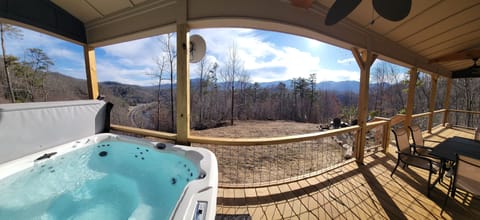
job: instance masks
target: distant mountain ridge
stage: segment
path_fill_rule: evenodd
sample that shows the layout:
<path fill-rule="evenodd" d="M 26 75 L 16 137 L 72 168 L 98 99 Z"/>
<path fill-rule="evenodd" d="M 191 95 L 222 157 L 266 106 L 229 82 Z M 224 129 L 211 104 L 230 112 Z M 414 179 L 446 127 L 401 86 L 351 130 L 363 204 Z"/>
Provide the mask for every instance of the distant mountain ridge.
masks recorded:
<path fill-rule="evenodd" d="M 324 90 L 340 92 L 351 92 L 358 93 L 359 91 L 360 84 L 358 81 L 349 80 L 345 81 L 324 81 L 316 83 L 315 90 Z M 292 80 L 285 80 L 283 81 L 261 82 L 258 83 L 261 88 L 273 88 L 279 85 L 279 83 L 284 83 L 288 89 L 292 89 Z M 200 83 L 200 78 L 194 78 L 189 80 L 192 88 L 197 88 Z M 167 83 L 163 84 L 162 82 L 161 89 L 165 89 L 170 88 L 170 84 Z M 157 89 L 157 84 L 152 86 L 144 86 L 144 88 Z M 121 85 L 121 83 L 113 82 L 101 82 L 104 83 Z M 221 82 L 217 84 L 221 87 L 226 83 Z M 370 84 L 371 88 L 377 85 L 375 84 Z M 176 84 L 173 84 L 174 88 L 176 88 Z M 255 83 L 250 83 L 248 84 L 252 85 Z"/>
<path fill-rule="evenodd" d="M 324 81 L 316 83 L 315 89 L 320 90 L 325 90 L 343 92 L 358 92 L 359 90 L 359 83 L 360 82 L 351 80 L 352 81 Z M 287 88 L 291 88 L 292 86 L 292 80 L 286 80 L 284 81 L 279 81 L 267 82 L 259 83 L 260 87 L 265 88 L 275 87 L 276 86 L 280 83 L 284 83 L 287 87 Z"/>

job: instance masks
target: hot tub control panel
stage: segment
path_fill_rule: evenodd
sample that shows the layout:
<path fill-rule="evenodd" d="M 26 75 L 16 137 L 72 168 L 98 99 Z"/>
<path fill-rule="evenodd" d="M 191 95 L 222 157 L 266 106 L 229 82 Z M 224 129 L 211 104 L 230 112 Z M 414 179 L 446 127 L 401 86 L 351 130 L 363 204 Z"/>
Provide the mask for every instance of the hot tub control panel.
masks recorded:
<path fill-rule="evenodd" d="M 206 214 L 207 210 L 208 202 L 204 201 L 198 201 L 196 207 L 195 214 L 193 219 L 196 220 L 206 220 Z"/>

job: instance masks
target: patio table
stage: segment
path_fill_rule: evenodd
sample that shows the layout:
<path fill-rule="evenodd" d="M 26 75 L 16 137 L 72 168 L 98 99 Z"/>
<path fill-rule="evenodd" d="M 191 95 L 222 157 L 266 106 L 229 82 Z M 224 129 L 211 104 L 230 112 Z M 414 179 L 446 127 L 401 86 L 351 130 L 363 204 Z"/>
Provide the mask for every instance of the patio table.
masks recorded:
<path fill-rule="evenodd" d="M 445 171 L 445 165 L 447 161 L 455 162 L 456 158 L 456 154 L 460 154 L 468 156 L 473 158 L 480 159 L 480 142 L 470 139 L 454 136 L 456 137 L 449 138 L 445 140 L 433 148 L 429 154 L 440 159 L 441 162 L 439 176 L 434 182 L 431 187 L 433 188 L 437 183 L 441 181 Z"/>
<path fill-rule="evenodd" d="M 474 158 L 480 159 L 480 142 L 465 138 L 454 136 L 456 137 L 449 138 L 434 147 L 430 153 L 430 155 L 434 156 L 441 159 L 443 161 L 456 161 L 456 154 L 460 154 Z"/>

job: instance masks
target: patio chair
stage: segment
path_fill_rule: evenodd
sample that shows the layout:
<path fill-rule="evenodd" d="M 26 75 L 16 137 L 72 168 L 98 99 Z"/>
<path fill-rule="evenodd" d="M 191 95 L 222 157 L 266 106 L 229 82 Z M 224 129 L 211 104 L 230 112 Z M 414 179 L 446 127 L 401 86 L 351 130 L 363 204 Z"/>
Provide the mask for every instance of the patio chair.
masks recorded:
<path fill-rule="evenodd" d="M 407 129 L 402 127 L 396 130 L 392 129 L 396 140 L 397 154 L 397 162 L 391 174 L 392 177 L 401 161 L 405 166 L 412 166 L 429 171 L 429 174 L 427 186 L 427 196 L 430 196 L 431 180 L 432 173 L 437 173 L 438 167 L 437 163 L 428 158 L 417 155 L 412 153 L 409 141 Z"/>
<path fill-rule="evenodd" d="M 455 197 L 455 193 L 457 188 L 461 189 L 465 191 L 474 195 L 475 196 L 480 196 L 480 160 L 463 155 L 456 154 L 456 162 L 454 168 L 454 172 L 453 179 L 450 183 L 442 209 L 442 214 L 446 206 L 450 192 L 453 199 Z"/>
<path fill-rule="evenodd" d="M 413 141 L 413 144 L 411 145 L 414 153 L 419 155 L 424 156 L 432 157 L 432 156 L 428 154 L 430 153 L 432 149 L 433 148 L 424 146 L 424 141 L 422 132 L 421 128 L 417 125 L 413 125 L 409 127 Z"/>

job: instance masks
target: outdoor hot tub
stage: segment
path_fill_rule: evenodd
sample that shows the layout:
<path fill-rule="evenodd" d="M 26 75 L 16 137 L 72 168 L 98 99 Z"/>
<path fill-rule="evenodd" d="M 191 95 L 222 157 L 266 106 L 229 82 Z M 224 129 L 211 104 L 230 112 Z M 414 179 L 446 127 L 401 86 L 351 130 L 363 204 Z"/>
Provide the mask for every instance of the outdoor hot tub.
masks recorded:
<path fill-rule="evenodd" d="M 216 160 L 211 152 L 204 149 L 144 141 L 139 139 L 111 134 L 99 134 L 37 153 L 0 165 L 0 219 L 213 219 L 215 207 L 217 182 Z"/>
<path fill-rule="evenodd" d="M 0 151 L 12 154 L 2 154 L 0 160 L 19 153 L 27 154 L 0 164 L 0 219 L 189 219 L 213 219 L 215 215 L 218 178 L 217 162 L 213 153 L 205 149 L 164 143 L 152 142 L 142 139 L 109 133 L 99 133 L 54 146 L 45 146 L 45 142 L 27 145 L 27 141 L 21 137 L 17 138 L 19 147 L 14 144 L 15 140 L 0 133 L 0 139 L 4 140 L 0 145 Z M 20 118 L 31 117 L 32 111 L 45 111 L 45 108 L 21 108 L 21 112 L 0 106 L 0 116 L 13 116 L 20 114 Z M 54 109 L 46 108 L 57 113 L 57 118 L 65 119 L 59 111 L 70 112 L 72 106 L 68 105 L 69 110 L 57 105 Z M 10 118 L 0 118 L 0 130 L 5 130 L 5 124 Z M 32 133 L 29 138 L 45 131 L 38 131 L 38 134 Z M 99 114 L 93 114 L 96 119 Z"/>

